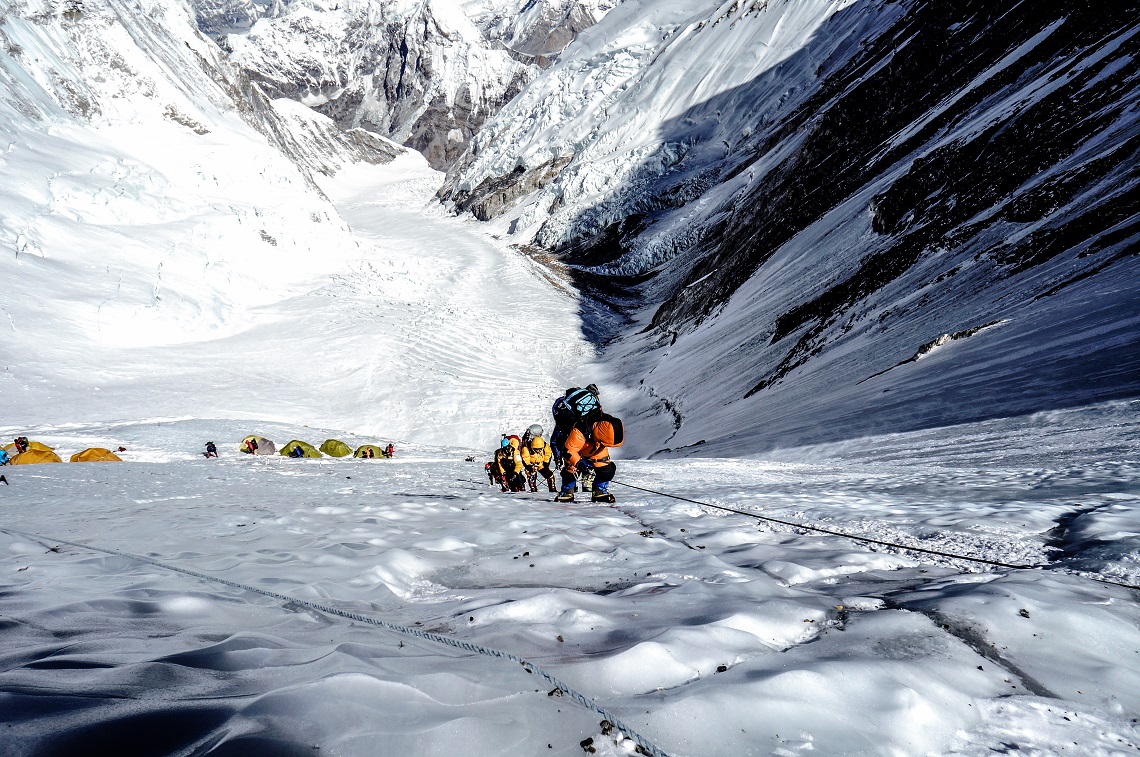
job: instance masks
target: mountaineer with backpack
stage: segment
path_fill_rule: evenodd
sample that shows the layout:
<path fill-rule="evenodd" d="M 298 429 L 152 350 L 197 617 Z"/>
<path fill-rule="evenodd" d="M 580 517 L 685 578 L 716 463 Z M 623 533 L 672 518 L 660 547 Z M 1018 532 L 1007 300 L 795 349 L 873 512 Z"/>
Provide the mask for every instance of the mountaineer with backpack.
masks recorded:
<path fill-rule="evenodd" d="M 621 420 L 603 412 L 596 385 L 591 384 L 584 388 L 570 388 L 552 409 L 556 424 L 552 439 L 558 439 L 562 455 L 562 488 L 555 501 L 572 503 L 579 475 L 594 474 L 592 501 L 612 503 L 616 499 L 607 490 L 616 473 L 616 465 L 610 458 L 609 449 L 624 443 L 624 429 Z"/>
<path fill-rule="evenodd" d="M 524 434 L 522 442 L 521 455 L 530 492 L 538 492 L 537 481 L 539 474 L 545 479 L 551 492 L 556 492 L 555 475 L 550 465 L 553 458 L 551 446 L 542 438 L 543 428 L 536 424 L 528 428 Z"/>
<path fill-rule="evenodd" d="M 520 447 L 521 439 L 516 435 L 511 435 L 503 438 L 502 445 L 495 455 L 495 460 L 492 469 L 503 492 L 509 491 L 516 492 L 523 491 L 526 485 Z"/>

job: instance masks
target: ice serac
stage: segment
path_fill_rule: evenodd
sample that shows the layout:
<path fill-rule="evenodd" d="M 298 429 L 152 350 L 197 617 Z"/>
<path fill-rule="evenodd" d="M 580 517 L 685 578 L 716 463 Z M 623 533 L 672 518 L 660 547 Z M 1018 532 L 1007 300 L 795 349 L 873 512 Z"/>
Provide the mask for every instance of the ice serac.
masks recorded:
<path fill-rule="evenodd" d="M 1140 395 L 1140 219 L 1140 7 L 1134 2 L 1083 9 L 1055 2 L 789 2 L 655 3 L 628 0 L 583 35 L 552 68 L 491 121 L 449 173 L 441 198 L 496 225 L 519 241 L 560 253 L 579 283 L 615 307 L 597 332 L 612 339 L 611 358 L 627 368 L 632 398 L 627 410 L 641 429 L 627 445 L 644 452 L 716 454 L 728 441 L 760 448 L 955 423 Z"/>
<path fill-rule="evenodd" d="M 551 59 L 559 54 L 582 32 L 600 21 L 621 0 L 509 0 L 470 0 L 464 3 L 464 10 L 489 40 L 496 40 L 516 55 L 529 57 L 541 66 L 549 65 Z"/>
<path fill-rule="evenodd" d="M 247 31 L 260 17 L 279 15 L 286 0 L 194 0 L 193 5 L 199 29 L 205 34 L 212 37 L 222 37 L 228 34 Z"/>
<path fill-rule="evenodd" d="M 362 0 L 295 0 L 275 16 L 261 17 L 246 34 L 232 34 L 224 39 L 233 60 L 272 97 L 295 99 L 334 119 L 343 129 L 364 128 L 421 152 L 435 168 L 446 168 L 465 148 L 472 135 L 537 73 L 539 67 L 485 38 L 454 0 L 429 0 L 417 3 Z"/>

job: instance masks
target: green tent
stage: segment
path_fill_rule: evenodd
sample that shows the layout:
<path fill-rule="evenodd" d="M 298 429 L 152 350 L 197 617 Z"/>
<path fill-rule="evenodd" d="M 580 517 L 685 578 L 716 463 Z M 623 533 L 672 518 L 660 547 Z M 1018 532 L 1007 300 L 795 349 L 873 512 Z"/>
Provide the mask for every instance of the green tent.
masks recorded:
<path fill-rule="evenodd" d="M 361 446 L 354 452 L 354 457 L 359 458 L 369 458 L 380 459 L 386 457 L 384 448 L 374 445 L 366 444 Z"/>
<path fill-rule="evenodd" d="M 338 458 L 348 456 L 353 454 L 353 449 L 343 442 L 335 439 L 328 439 L 319 447 L 320 451 L 327 455 Z"/>
<path fill-rule="evenodd" d="M 296 456 L 294 453 L 294 449 L 299 447 L 303 453 L 300 457 L 311 458 L 319 458 L 323 456 L 318 450 L 308 443 L 298 440 L 291 440 L 282 446 L 279 453 L 281 456 L 292 457 Z"/>

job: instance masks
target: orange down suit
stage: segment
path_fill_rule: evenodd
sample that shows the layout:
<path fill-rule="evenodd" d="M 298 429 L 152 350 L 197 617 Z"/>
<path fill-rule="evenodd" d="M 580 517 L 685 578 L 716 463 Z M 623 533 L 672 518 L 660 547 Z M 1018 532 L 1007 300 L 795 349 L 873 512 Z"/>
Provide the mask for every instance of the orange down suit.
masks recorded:
<path fill-rule="evenodd" d="M 591 462 L 594 467 L 600 467 L 610 463 L 609 448 L 619 446 L 621 442 L 615 442 L 615 433 L 613 425 L 607 420 L 593 422 L 592 439 L 588 439 L 576 426 L 570 433 L 563 446 L 567 457 L 566 466 L 571 470 L 575 468 L 581 459 L 585 459 Z"/>

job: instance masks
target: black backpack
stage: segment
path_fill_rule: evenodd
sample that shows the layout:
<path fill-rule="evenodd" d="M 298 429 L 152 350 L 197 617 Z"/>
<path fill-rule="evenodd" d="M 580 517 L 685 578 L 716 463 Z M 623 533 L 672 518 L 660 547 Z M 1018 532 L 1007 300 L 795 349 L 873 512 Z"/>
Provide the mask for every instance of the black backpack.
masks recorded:
<path fill-rule="evenodd" d="M 556 402 L 554 411 L 556 426 L 568 430 L 576 424 L 586 422 L 594 422 L 601 414 L 602 410 L 597 387 L 592 384 L 584 388 L 573 388 L 567 391 L 560 403 Z"/>

